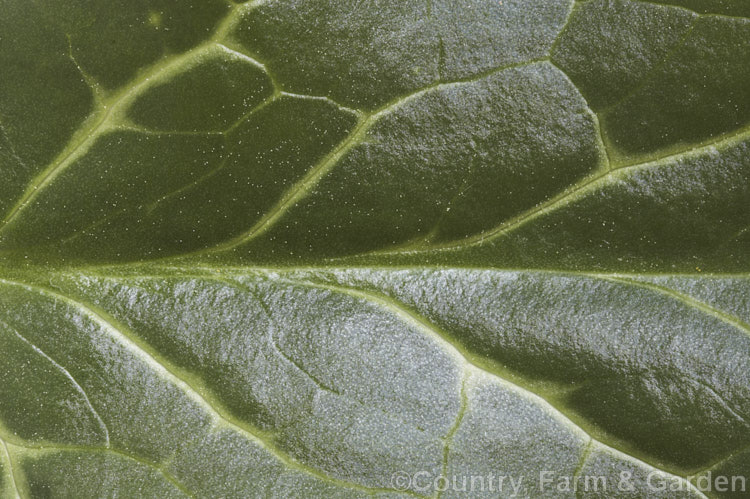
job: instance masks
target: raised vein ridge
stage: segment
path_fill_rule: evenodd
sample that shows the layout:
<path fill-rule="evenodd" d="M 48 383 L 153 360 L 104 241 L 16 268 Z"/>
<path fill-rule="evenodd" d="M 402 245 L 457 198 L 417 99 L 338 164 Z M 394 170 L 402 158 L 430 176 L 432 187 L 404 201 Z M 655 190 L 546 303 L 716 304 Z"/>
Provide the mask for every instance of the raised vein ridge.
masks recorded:
<path fill-rule="evenodd" d="M 207 389 L 196 386 L 186 375 L 139 339 L 123 325 L 95 306 L 42 287 L 8 280 L 0 279 L 0 283 L 10 286 L 19 287 L 48 297 L 66 304 L 76 310 L 109 333 L 163 377 L 178 387 L 212 416 L 215 423 L 234 429 L 267 450 L 288 467 L 307 473 L 321 480 L 341 487 L 361 490 L 369 493 L 391 491 L 390 489 L 368 487 L 360 484 L 331 477 L 318 470 L 299 462 L 278 447 L 273 441 L 271 435 L 266 435 L 259 430 L 232 416 L 216 402 L 212 400 Z"/>
<path fill-rule="evenodd" d="M 61 451 L 73 452 L 77 451 L 89 453 L 106 454 L 112 454 L 138 463 L 146 466 L 154 470 L 160 474 L 177 489 L 190 498 L 196 496 L 171 473 L 164 466 L 136 455 L 132 454 L 120 449 L 95 447 L 78 445 L 72 445 L 41 442 L 42 443 L 22 441 L 16 438 L 10 438 L 5 436 L 0 438 L 0 443 L 5 444 L 7 441 L 12 446 L 19 449 L 15 452 L 22 452 L 20 449 L 30 452 Z"/>
<path fill-rule="evenodd" d="M 515 217 L 504 222 L 494 228 L 474 236 L 433 246 L 425 246 L 421 244 L 412 247 L 372 252 L 367 254 L 390 254 L 404 252 L 422 252 L 436 250 L 443 251 L 460 249 L 490 242 L 519 228 L 539 217 L 555 211 L 566 204 L 579 198 L 615 177 L 627 171 L 663 166 L 681 159 L 699 156 L 725 146 L 729 146 L 750 136 L 750 127 L 746 127 L 736 132 L 727 134 L 718 138 L 678 152 L 637 163 L 623 165 L 612 169 L 598 172 L 588 176 L 575 185 L 569 187 L 561 193 Z"/>
<path fill-rule="evenodd" d="M 2 445 L 4 452 L 5 459 L 8 464 L 8 473 L 15 495 L 15 499 L 21 499 L 21 491 L 18 484 L 19 480 L 16 475 L 16 470 L 13 463 L 13 459 L 9 450 L 7 442 L 0 436 L 0 445 Z"/>
<path fill-rule="evenodd" d="M 389 102 L 371 113 L 361 113 L 359 121 L 348 137 L 343 140 L 339 145 L 308 172 L 303 178 L 290 188 L 286 192 L 278 202 L 251 228 L 238 236 L 218 245 L 189 254 L 195 255 L 232 250 L 237 247 L 253 240 L 270 230 L 292 208 L 302 199 L 306 197 L 325 175 L 332 170 L 351 149 L 362 143 L 367 133 L 382 115 L 387 114 L 402 105 L 434 89 L 475 82 L 503 71 L 549 61 L 547 57 L 528 61 L 506 65 L 483 72 L 477 75 L 448 82 L 439 82 L 399 97 Z"/>
<path fill-rule="evenodd" d="M 235 6 L 219 25 L 214 37 L 182 54 L 162 59 L 143 71 L 137 78 L 105 99 L 94 92 L 96 102 L 100 107 L 85 121 L 83 126 L 73 136 L 68 144 L 48 166 L 30 182 L 26 190 L 0 223 L 0 233 L 15 220 L 22 211 L 27 206 L 70 165 L 88 151 L 98 138 L 122 121 L 121 114 L 143 90 L 151 86 L 154 82 L 177 72 L 204 52 L 215 47 L 227 48 L 219 43 L 235 23 L 238 16 L 255 7 L 257 2 Z M 255 62 L 265 69 L 263 65 Z"/>
<path fill-rule="evenodd" d="M 408 324 L 410 324 L 430 337 L 437 340 L 447 351 L 463 365 L 485 373 L 499 380 L 504 384 L 522 393 L 538 403 L 575 431 L 580 433 L 604 446 L 627 456 L 635 461 L 663 472 L 670 475 L 684 479 L 684 477 L 636 457 L 616 447 L 606 443 L 594 437 L 587 431 L 574 422 L 563 412 L 546 398 L 530 388 L 519 384 L 488 364 L 475 357 L 462 346 L 447 332 L 437 326 L 426 318 L 393 299 L 379 293 L 335 285 L 293 279 L 281 278 L 279 280 L 294 284 L 327 290 L 348 295 L 370 303 L 395 315 Z"/>
<path fill-rule="evenodd" d="M 104 434 L 105 442 L 105 447 L 110 447 L 109 429 L 97 411 L 93 406 L 85 391 L 82 387 L 75 379 L 70 372 L 58 363 L 47 354 L 23 336 L 20 333 L 16 328 L 12 327 L 4 321 L 0 320 L 0 325 L 13 332 L 17 338 L 18 338 L 28 346 L 35 352 L 50 363 L 67 378 L 78 392 L 83 398 L 87 406 L 98 423 Z"/>

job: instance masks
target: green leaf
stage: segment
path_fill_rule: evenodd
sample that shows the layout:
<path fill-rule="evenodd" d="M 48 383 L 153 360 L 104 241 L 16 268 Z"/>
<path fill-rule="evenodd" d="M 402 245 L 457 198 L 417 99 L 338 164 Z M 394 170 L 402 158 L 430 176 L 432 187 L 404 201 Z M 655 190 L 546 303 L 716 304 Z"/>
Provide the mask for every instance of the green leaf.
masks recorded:
<path fill-rule="evenodd" d="M 99 3 L 7 0 L 0 15 L 0 442 L 0 497 L 399 497 L 739 497 L 750 468 L 750 12 L 743 0 L 595 0 L 345 1 L 259 0 L 242 3 L 157 0 Z M 728 477 L 726 491 L 713 477 Z"/>

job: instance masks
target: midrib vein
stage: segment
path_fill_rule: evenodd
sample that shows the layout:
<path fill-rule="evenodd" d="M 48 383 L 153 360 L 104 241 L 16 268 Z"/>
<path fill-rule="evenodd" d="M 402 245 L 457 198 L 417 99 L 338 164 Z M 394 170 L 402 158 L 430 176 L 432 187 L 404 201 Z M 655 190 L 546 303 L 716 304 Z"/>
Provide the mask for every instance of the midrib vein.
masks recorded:
<path fill-rule="evenodd" d="M 421 270 L 444 271 L 442 267 L 290 267 L 286 268 L 234 267 L 196 267 L 187 268 L 175 267 L 157 267 L 153 269 L 169 272 L 192 272 L 188 274 L 176 273 L 142 273 L 118 276 L 85 272 L 84 275 L 91 275 L 105 279 L 124 280 L 147 278 L 160 279 L 206 279 L 219 281 L 228 284 L 238 277 L 274 275 L 274 280 L 292 285 L 310 287 L 348 295 L 375 305 L 394 314 L 440 342 L 460 363 L 473 367 L 539 399 L 576 428 L 585 431 L 568 417 L 565 412 L 514 375 L 503 374 L 495 365 L 475 356 L 449 334 L 403 304 L 390 297 L 377 292 L 327 283 L 294 276 L 285 277 L 284 273 L 321 271 L 330 272 L 363 269 L 386 271 Z M 724 311 L 669 288 L 633 280 L 637 278 L 650 278 L 668 275 L 680 278 L 680 274 L 646 274 L 598 273 L 551 270 L 465 268 L 460 270 L 486 272 L 526 272 L 604 280 L 618 285 L 643 287 L 663 294 L 703 313 L 724 321 L 746 334 L 750 334 L 750 326 Z M 588 436 L 605 446 L 616 450 L 647 465 L 676 476 L 682 476 L 636 457 L 620 449 L 618 445 L 606 444 L 586 432 Z M 706 275 L 690 274 L 685 278 L 750 278 L 750 274 Z M 64 272 L 60 275 L 75 276 L 80 273 Z M 455 433 L 455 429 L 448 434 Z"/>
<path fill-rule="evenodd" d="M 627 277 L 648 278 L 665 277 L 688 278 L 723 279 L 737 278 L 742 279 L 750 279 L 750 272 L 738 273 L 674 273 L 600 272 L 545 268 L 516 268 L 465 266 L 423 265 L 340 265 L 278 266 L 279 267 L 249 265 L 245 266 L 228 265 L 210 266 L 199 263 L 190 266 L 168 265 L 153 265 L 150 261 L 142 264 L 109 265 L 72 268 L 52 273 L 63 276 L 90 275 L 103 278 L 151 277 L 168 278 L 191 277 L 206 278 L 232 274 L 303 272 L 328 272 L 362 270 L 395 271 L 409 270 L 414 271 L 431 271 L 452 270 L 509 273 L 524 273 L 554 274 L 589 277 Z M 127 270 L 135 268 L 142 269 L 144 273 L 117 273 L 118 270 Z M 110 270 L 111 274 L 103 273 Z M 170 276 L 168 272 L 175 272 Z"/>
<path fill-rule="evenodd" d="M 58 274 L 65 276 L 90 275 L 111 280 L 139 278 L 172 279 L 186 278 L 209 279 L 225 282 L 227 277 L 277 273 L 323 272 L 329 273 L 364 270 L 388 272 L 406 271 L 432 271 L 436 272 L 454 270 L 470 272 L 523 273 L 596 279 L 614 282 L 621 285 L 642 287 L 668 295 L 704 313 L 718 318 L 750 336 L 750 325 L 734 315 L 672 288 L 645 281 L 637 280 L 667 277 L 689 279 L 746 279 L 750 282 L 750 273 L 718 274 L 707 273 L 695 274 L 664 273 L 662 274 L 576 271 L 560 269 L 514 269 L 470 267 L 418 266 L 352 266 L 288 267 L 238 267 L 234 266 L 214 267 L 197 265 L 189 267 L 157 266 L 151 267 L 157 272 L 133 274 L 111 274 L 90 272 L 94 269 L 81 269 L 77 271 L 65 271 Z M 107 270 L 106 266 L 98 270 Z"/>
<path fill-rule="evenodd" d="M 0 284 L 17 287 L 46 296 L 56 301 L 64 303 L 80 313 L 115 338 L 132 353 L 164 378 L 168 380 L 212 416 L 215 423 L 233 429 L 265 449 L 288 467 L 308 474 L 328 483 L 341 487 L 360 490 L 372 494 L 382 492 L 394 492 L 391 489 L 372 487 L 335 478 L 298 461 L 279 448 L 272 440 L 272 435 L 267 434 L 233 416 L 208 394 L 208 390 L 197 386 L 179 369 L 152 349 L 125 326 L 94 305 L 77 300 L 43 287 L 0 278 Z"/>

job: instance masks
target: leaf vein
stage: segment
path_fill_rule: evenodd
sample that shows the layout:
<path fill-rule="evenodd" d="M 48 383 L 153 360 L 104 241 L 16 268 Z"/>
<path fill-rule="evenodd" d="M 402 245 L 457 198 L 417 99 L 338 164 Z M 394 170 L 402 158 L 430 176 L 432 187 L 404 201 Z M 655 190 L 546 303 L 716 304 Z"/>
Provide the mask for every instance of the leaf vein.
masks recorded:
<path fill-rule="evenodd" d="M 4 439 L 0 437 L 0 443 L 4 449 L 4 453 L 8 463 L 9 471 L 9 475 L 15 494 L 15 499 L 21 499 L 21 491 L 18 484 L 20 480 L 17 477 L 16 467 L 13 464 L 13 459 L 8 448 L 7 443 Z"/>
<path fill-rule="evenodd" d="M 165 469 L 165 467 L 145 458 L 127 452 L 119 449 L 108 447 L 104 448 L 80 445 L 69 445 L 56 443 L 19 441 L 13 438 L 11 445 L 32 451 L 51 451 L 74 452 L 83 452 L 95 454 L 113 454 L 141 464 L 153 469 L 164 477 L 169 482 L 179 490 L 189 497 L 195 497 L 195 495 L 171 473 Z M 0 441 L 4 441 L 1 437 Z"/>
<path fill-rule="evenodd" d="M 673 4 L 664 2 L 658 2 L 646 0 L 630 0 L 632 1 L 644 4 L 648 4 L 657 6 L 661 7 L 677 9 L 689 11 L 694 13 L 702 17 L 719 17 L 733 19 L 746 20 L 750 19 L 750 18 L 743 16 L 715 13 L 702 13 L 698 11 L 682 5 Z"/>
<path fill-rule="evenodd" d="M 459 396 L 460 398 L 460 407 L 453 425 L 449 430 L 444 439 L 444 447 L 442 461 L 441 475 L 444 479 L 448 479 L 448 474 L 450 450 L 455 435 L 459 429 L 465 415 L 468 405 L 468 400 L 466 392 L 466 382 L 468 374 L 464 372 L 462 379 Z M 439 490 L 436 495 L 436 499 L 440 499 L 443 491 Z"/>
<path fill-rule="evenodd" d="M 230 27 L 238 14 L 256 7 L 260 2 L 234 6 L 219 25 L 214 37 L 180 55 L 170 57 L 160 60 L 148 68 L 130 83 L 123 87 L 107 100 L 101 102 L 99 108 L 85 121 L 83 125 L 72 137 L 70 141 L 54 160 L 41 171 L 30 183 L 25 191 L 0 222 L 0 233 L 8 227 L 28 205 L 70 165 L 89 150 L 96 140 L 116 124 L 120 114 L 142 90 L 148 88 L 154 81 L 180 69 L 184 64 L 212 47 L 218 46 L 227 49 L 219 41 Z M 95 93 L 96 101 L 99 97 Z"/>
<path fill-rule="evenodd" d="M 158 373 L 167 379 L 203 408 L 217 423 L 230 427 L 261 446 L 287 466 L 309 474 L 323 481 L 347 488 L 356 489 L 370 493 L 374 493 L 394 490 L 390 489 L 369 487 L 361 484 L 332 477 L 319 470 L 299 462 L 276 445 L 269 436 L 263 436 L 261 431 L 246 423 L 230 415 L 214 401 L 208 399 L 208 390 L 197 388 L 183 375 L 179 374 L 179 370 L 139 339 L 123 325 L 95 306 L 40 286 L 0 279 L 0 283 L 23 288 L 66 304 L 83 315 L 106 331 Z"/>
<path fill-rule="evenodd" d="M 382 115 L 387 114 L 405 103 L 434 89 L 475 82 L 500 72 L 541 62 L 548 62 L 547 57 L 494 68 L 473 76 L 448 82 L 439 82 L 397 98 L 371 113 L 361 113 L 359 121 L 350 134 L 336 147 L 285 193 L 280 200 L 247 231 L 221 244 L 189 254 L 191 256 L 214 252 L 228 251 L 255 239 L 268 231 L 301 200 L 308 195 L 325 175 L 329 173 L 350 150 L 361 144 L 366 134 Z"/>
<path fill-rule="evenodd" d="M 71 373 L 42 350 L 32 343 L 19 332 L 16 328 L 12 327 L 4 321 L 0 320 L 0 324 L 4 326 L 15 334 L 14 335 L 31 348 L 36 353 L 48 361 L 70 381 L 83 398 L 86 404 L 95 418 L 98 422 L 104 434 L 105 442 L 105 446 L 109 448 L 110 442 L 109 431 L 107 426 L 98 412 L 93 406 L 85 391 L 82 387 L 71 374 Z"/>
<path fill-rule="evenodd" d="M 282 278 L 287 282 L 299 285 L 328 290 L 334 292 L 348 295 L 370 303 L 393 314 L 404 322 L 413 326 L 428 336 L 436 340 L 462 365 L 471 367 L 485 373 L 499 380 L 510 387 L 525 394 L 567 425 L 603 446 L 619 452 L 640 463 L 681 479 L 685 478 L 629 454 L 615 447 L 595 438 L 588 432 L 569 418 L 565 413 L 540 394 L 530 388 L 519 384 L 481 361 L 476 360 L 474 356 L 447 332 L 443 330 L 423 316 L 413 311 L 405 305 L 388 296 L 379 293 L 324 283 Z"/>
<path fill-rule="evenodd" d="M 461 240 L 456 240 L 435 246 L 404 249 L 400 251 L 389 250 L 366 253 L 371 255 L 378 254 L 391 254 L 403 251 L 412 253 L 436 250 L 441 251 L 450 251 L 485 244 L 522 227 L 540 216 L 553 212 L 570 202 L 576 200 L 584 194 L 623 172 L 660 166 L 683 159 L 713 151 L 720 147 L 726 146 L 747 138 L 750 134 L 750 127 L 745 127 L 739 131 L 682 151 L 646 161 L 622 166 L 588 176 L 578 183 L 566 189 L 556 196 L 502 223 L 496 227 L 485 231 L 477 235 Z"/>
<path fill-rule="evenodd" d="M 617 276 L 606 276 L 598 274 L 589 274 L 593 277 L 634 287 L 644 288 L 660 294 L 666 295 L 688 306 L 705 314 L 713 317 L 729 325 L 748 336 L 750 336 L 750 324 L 748 324 L 737 317 L 711 305 L 679 291 L 660 285 Z"/>

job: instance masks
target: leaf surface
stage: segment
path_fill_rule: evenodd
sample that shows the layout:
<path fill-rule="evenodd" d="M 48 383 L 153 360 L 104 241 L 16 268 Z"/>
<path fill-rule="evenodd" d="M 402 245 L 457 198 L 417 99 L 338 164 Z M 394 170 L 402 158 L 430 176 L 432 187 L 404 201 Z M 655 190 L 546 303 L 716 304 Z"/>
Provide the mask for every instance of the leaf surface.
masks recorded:
<path fill-rule="evenodd" d="M 559 489 L 557 480 L 601 476 L 614 488 L 626 474 L 631 489 L 610 491 L 613 497 L 724 497 L 700 490 L 698 476 L 750 473 L 750 57 L 750 12 L 740 0 L 587 0 L 312 2 L 289 0 L 184 3 L 156 0 L 100 4 L 8 1 L 0 17 L 0 389 L 0 497 L 210 497 L 511 496 L 510 486 L 461 491 L 460 480 L 497 475 L 523 479 L 516 494 L 523 497 L 600 497 L 602 491 Z M 679 490 L 655 490 L 659 479 Z M 460 482 L 445 490 L 439 477 Z"/>

